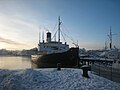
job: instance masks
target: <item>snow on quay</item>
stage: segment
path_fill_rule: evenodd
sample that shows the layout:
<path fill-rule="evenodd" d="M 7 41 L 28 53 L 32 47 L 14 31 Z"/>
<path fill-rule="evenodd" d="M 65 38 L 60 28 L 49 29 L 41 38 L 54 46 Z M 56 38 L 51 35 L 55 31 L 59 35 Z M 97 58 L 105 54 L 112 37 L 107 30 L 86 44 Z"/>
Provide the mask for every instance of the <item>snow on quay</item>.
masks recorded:
<path fill-rule="evenodd" d="M 56 71 L 58 70 L 54 68 L 50 68 L 48 69 L 34 69 L 16 70 L 0 70 L 0 90 L 120 90 L 120 84 L 115 82 L 113 82 L 102 77 L 100 77 L 89 72 L 89 74 L 90 78 L 88 78 L 82 77 L 82 71 L 79 69 L 70 69 L 66 68 L 61 70 L 62 71 Z"/>

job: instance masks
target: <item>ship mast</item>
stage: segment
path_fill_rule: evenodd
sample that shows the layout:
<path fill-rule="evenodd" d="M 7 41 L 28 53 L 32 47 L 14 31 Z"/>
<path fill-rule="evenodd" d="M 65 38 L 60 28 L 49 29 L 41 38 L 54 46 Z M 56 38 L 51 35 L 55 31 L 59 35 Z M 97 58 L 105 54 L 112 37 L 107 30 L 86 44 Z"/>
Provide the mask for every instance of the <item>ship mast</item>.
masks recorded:
<path fill-rule="evenodd" d="M 60 26 L 61 24 L 60 17 L 59 15 L 58 22 L 58 42 L 60 42 Z"/>
<path fill-rule="evenodd" d="M 39 45 L 40 43 L 40 31 L 39 33 Z"/>
<path fill-rule="evenodd" d="M 112 37 L 111 26 L 110 27 L 110 49 L 112 49 Z"/>
<path fill-rule="evenodd" d="M 110 28 L 110 34 L 108 36 L 110 40 L 110 45 L 109 43 L 110 46 L 111 51 L 112 49 L 112 36 L 111 25 Z"/>

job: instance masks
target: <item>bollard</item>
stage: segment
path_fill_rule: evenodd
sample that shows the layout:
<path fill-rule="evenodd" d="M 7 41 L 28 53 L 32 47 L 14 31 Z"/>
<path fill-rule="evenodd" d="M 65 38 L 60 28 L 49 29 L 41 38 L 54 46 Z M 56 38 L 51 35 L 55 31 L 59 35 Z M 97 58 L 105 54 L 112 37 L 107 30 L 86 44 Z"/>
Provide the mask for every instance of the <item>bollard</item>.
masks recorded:
<path fill-rule="evenodd" d="M 91 69 L 91 67 L 87 65 L 82 66 L 81 68 L 83 71 L 83 76 L 87 78 L 89 78 L 88 71 L 92 70 Z"/>
<path fill-rule="evenodd" d="M 59 63 L 57 63 L 57 70 L 61 70 L 61 64 Z"/>

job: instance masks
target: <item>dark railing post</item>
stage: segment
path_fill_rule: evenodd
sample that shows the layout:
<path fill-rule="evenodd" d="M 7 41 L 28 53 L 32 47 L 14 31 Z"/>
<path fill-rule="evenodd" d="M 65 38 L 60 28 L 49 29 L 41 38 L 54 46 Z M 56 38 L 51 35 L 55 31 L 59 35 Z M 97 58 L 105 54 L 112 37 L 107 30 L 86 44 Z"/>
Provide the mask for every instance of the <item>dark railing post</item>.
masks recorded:
<path fill-rule="evenodd" d="M 59 63 L 57 63 L 57 70 L 61 70 L 61 64 Z"/>

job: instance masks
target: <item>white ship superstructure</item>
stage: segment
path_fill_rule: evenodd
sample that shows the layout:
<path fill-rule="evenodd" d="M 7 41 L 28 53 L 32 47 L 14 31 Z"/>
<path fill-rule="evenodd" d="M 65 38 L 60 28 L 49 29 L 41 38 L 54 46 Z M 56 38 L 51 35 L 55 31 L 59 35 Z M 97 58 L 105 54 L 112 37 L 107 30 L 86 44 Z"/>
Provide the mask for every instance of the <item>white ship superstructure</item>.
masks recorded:
<path fill-rule="evenodd" d="M 60 53 L 65 52 L 69 50 L 69 45 L 65 42 L 63 45 L 62 42 L 51 41 L 51 33 L 49 32 L 47 32 L 47 42 L 42 41 L 44 42 L 39 42 L 38 47 L 38 52 L 46 53 L 47 54 L 56 53 Z"/>
<path fill-rule="evenodd" d="M 60 27 L 61 23 L 60 18 L 59 16 L 58 23 L 59 21 L 58 26 L 58 41 L 52 41 L 51 38 L 51 33 L 49 32 L 48 31 L 46 37 L 47 35 L 46 40 L 46 41 L 45 43 L 43 39 L 43 42 L 39 42 L 41 41 L 39 40 L 38 48 L 38 51 L 44 53 L 48 54 L 55 53 L 61 53 L 65 52 L 69 50 L 69 45 L 65 42 L 63 45 L 61 41 L 60 43 Z M 39 37 L 40 39 L 40 34 Z"/>

